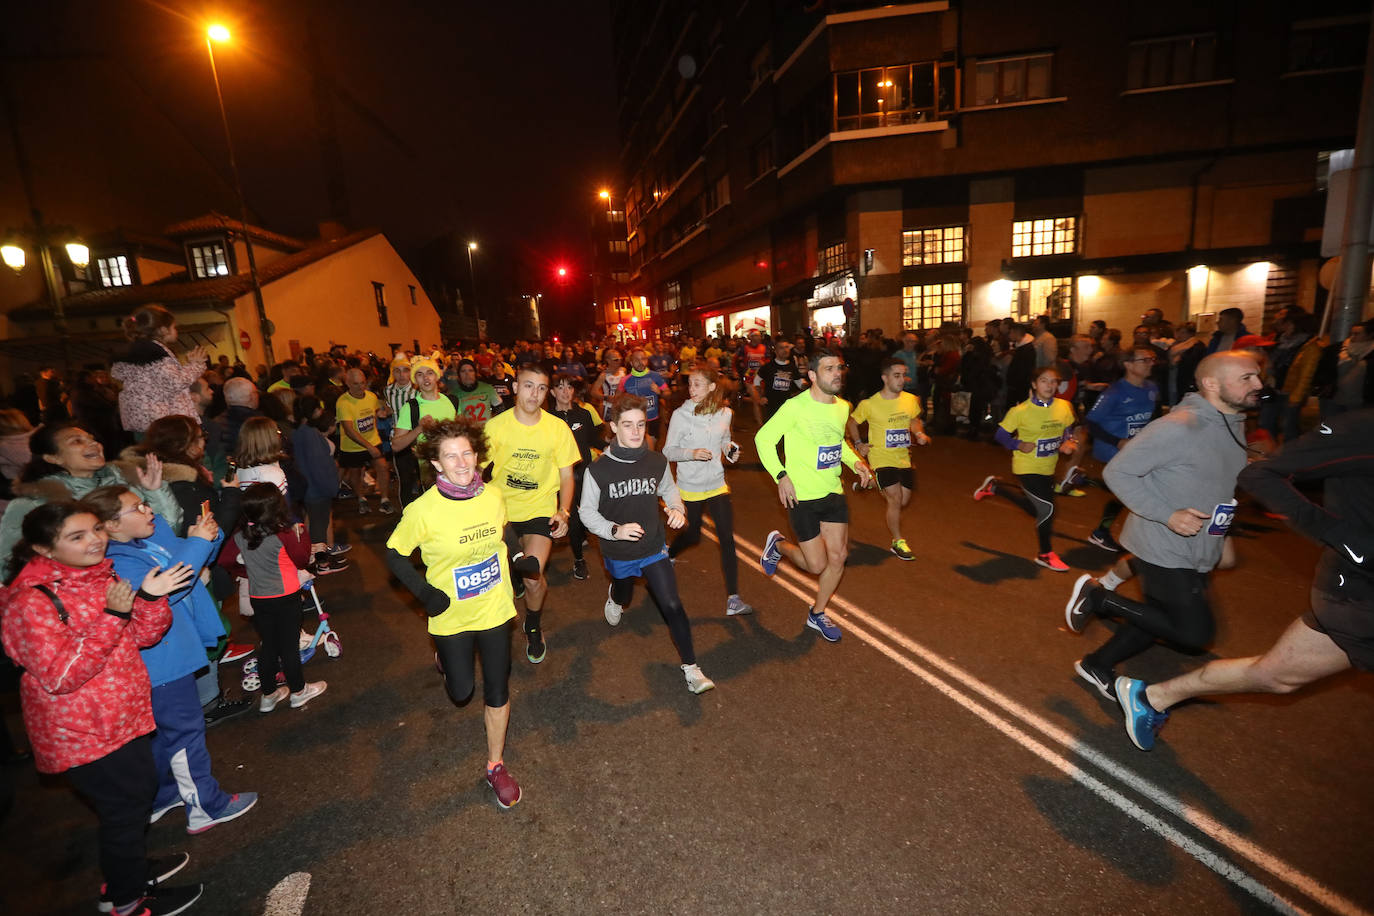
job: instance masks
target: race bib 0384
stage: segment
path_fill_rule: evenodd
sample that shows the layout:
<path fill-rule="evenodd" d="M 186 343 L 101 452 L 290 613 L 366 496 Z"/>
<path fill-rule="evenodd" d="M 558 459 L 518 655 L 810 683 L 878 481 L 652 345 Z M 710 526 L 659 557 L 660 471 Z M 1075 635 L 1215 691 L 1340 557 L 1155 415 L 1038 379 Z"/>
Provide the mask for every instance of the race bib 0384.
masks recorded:
<path fill-rule="evenodd" d="M 494 554 L 487 559 L 476 564 L 454 568 L 453 572 L 457 600 L 464 600 L 477 597 L 489 591 L 501 582 L 501 570 L 499 556 Z"/>
<path fill-rule="evenodd" d="M 889 429 L 885 430 L 885 447 L 890 448 L 906 448 L 910 446 L 910 431 L 908 427 L 901 429 Z"/>

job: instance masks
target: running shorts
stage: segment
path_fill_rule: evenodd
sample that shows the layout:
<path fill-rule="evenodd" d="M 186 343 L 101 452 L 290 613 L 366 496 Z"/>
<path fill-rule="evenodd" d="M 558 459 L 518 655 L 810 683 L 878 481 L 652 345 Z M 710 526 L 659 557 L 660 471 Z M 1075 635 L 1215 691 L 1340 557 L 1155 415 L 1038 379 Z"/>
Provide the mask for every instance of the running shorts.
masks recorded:
<path fill-rule="evenodd" d="M 1308 627 L 1329 637 L 1347 654 L 1353 667 L 1366 671 L 1374 671 L 1374 603 L 1355 601 L 1314 588 L 1310 590 L 1311 609 L 1300 618 Z"/>
<path fill-rule="evenodd" d="M 796 505 L 788 510 L 791 526 L 798 542 L 807 542 L 819 536 L 822 522 L 849 524 L 849 513 L 846 499 L 840 494 L 832 493 L 818 499 L 810 500 L 799 500 Z"/>
<path fill-rule="evenodd" d="M 900 484 L 908 490 L 914 490 L 914 470 L 910 467 L 901 468 L 893 467 L 881 467 L 873 469 L 880 489 L 885 489 L 895 484 Z"/>

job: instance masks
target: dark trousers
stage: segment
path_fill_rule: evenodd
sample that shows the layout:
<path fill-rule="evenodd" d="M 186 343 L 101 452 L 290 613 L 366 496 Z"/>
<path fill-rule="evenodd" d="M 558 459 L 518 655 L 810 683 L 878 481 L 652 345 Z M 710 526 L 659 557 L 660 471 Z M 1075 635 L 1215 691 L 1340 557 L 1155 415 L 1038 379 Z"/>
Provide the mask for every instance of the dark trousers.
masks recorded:
<path fill-rule="evenodd" d="M 684 500 L 687 521 L 685 526 L 675 539 L 669 550 L 670 558 L 699 543 L 704 512 L 709 512 L 717 535 L 723 574 L 727 596 L 738 594 L 737 552 L 733 534 L 733 508 L 729 494 L 720 494 L 704 500 Z"/>
<path fill-rule="evenodd" d="M 1208 599 L 1208 575 L 1191 569 L 1165 568 L 1131 557 L 1130 564 L 1141 580 L 1145 602 L 1138 602 L 1111 592 L 1099 592 L 1093 599 L 1101 602 L 1093 609 L 1099 614 L 1120 619 L 1123 625 L 1105 644 L 1084 660 L 1100 668 L 1110 669 L 1147 649 L 1159 639 L 1187 653 L 1194 654 L 1205 649 L 1214 637 L 1215 623 Z"/>
<path fill-rule="evenodd" d="M 402 505 L 406 505 L 418 498 L 421 492 L 420 470 L 419 463 L 412 446 L 395 454 L 394 459 L 399 489 L 399 494 Z"/>
<path fill-rule="evenodd" d="M 491 708 L 501 708 L 509 702 L 509 679 L 511 667 L 510 634 L 509 622 L 504 622 L 496 627 L 480 631 L 467 631 L 451 635 L 433 637 L 441 668 L 444 673 L 446 690 L 454 703 L 461 706 L 471 700 L 475 687 L 475 655 L 480 654 L 483 673 L 484 704 Z"/>
<path fill-rule="evenodd" d="M 1054 502 L 1053 479 L 1050 475 L 1017 474 L 1021 487 L 1021 492 L 1017 493 L 1009 489 L 1003 483 L 998 485 L 997 492 L 1035 518 L 1038 541 L 1038 552 L 1042 554 L 1051 552 L 1052 524 L 1054 513 Z"/>
<path fill-rule="evenodd" d="M 163 808 L 180 798 L 185 803 L 188 827 L 200 828 L 223 813 L 231 801 L 229 795 L 222 790 L 211 771 L 211 759 L 205 741 L 205 719 L 193 676 L 188 675 L 169 683 L 155 687 L 151 691 L 153 714 L 157 729 L 153 737 L 153 755 L 160 779 L 154 808 Z"/>
<path fill-rule="evenodd" d="M 149 736 L 141 736 L 98 760 L 70 769 L 67 774 L 74 788 L 94 809 L 99 820 L 98 835 L 100 866 L 110 897 L 116 906 L 128 905 L 141 897 L 149 877 L 146 850 L 146 834 L 158 785 L 158 779 Z"/>
<path fill-rule="evenodd" d="M 278 671 L 283 672 L 291 692 L 298 692 L 304 688 L 305 682 L 299 651 L 299 637 L 302 619 L 302 595 L 298 592 L 289 595 L 270 598 L 251 597 L 251 602 L 254 612 L 252 620 L 261 642 L 258 654 L 261 689 L 264 694 L 270 694 L 277 689 L 276 679 Z"/>
<path fill-rule="evenodd" d="M 568 534 L 569 542 L 574 559 L 583 560 L 583 543 L 586 538 L 587 530 L 581 519 L 578 509 L 581 503 L 582 486 L 585 467 L 580 466 L 574 471 L 575 487 L 572 512 L 570 513 Z"/>
<path fill-rule="evenodd" d="M 641 574 L 664 619 L 683 664 L 690 665 L 696 663 L 690 625 L 679 595 L 673 565 L 667 557 L 642 569 Z M 632 599 L 634 578 L 617 578 L 612 580 L 611 599 L 623 607 Z"/>

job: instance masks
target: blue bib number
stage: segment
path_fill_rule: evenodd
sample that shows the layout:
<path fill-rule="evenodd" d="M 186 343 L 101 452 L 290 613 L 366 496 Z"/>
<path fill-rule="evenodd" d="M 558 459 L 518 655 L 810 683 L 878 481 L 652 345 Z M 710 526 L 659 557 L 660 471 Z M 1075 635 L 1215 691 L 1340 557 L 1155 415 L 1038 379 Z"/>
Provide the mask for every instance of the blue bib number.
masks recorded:
<path fill-rule="evenodd" d="M 1040 458 L 1056 456 L 1063 440 L 1062 436 L 1049 439 L 1037 439 L 1036 444 L 1035 457 Z"/>
<path fill-rule="evenodd" d="M 786 391 L 791 388 L 792 382 L 790 377 L 782 375 L 774 375 L 772 382 L 773 391 Z"/>
<path fill-rule="evenodd" d="M 1149 416 L 1143 417 L 1132 417 L 1127 419 L 1127 437 L 1133 437 L 1139 432 L 1147 426 L 1150 421 Z"/>
<path fill-rule="evenodd" d="M 890 448 L 907 448 L 911 445 L 910 438 L 910 431 L 908 427 L 903 429 L 885 429 L 885 447 Z"/>
<path fill-rule="evenodd" d="M 1207 529 L 1207 534 L 1215 536 L 1221 536 L 1226 535 L 1234 520 L 1236 509 L 1236 502 L 1233 500 L 1227 503 L 1216 506 L 1213 513 L 1211 521 Z"/>
<path fill-rule="evenodd" d="M 657 401 L 658 395 L 654 393 L 650 392 L 644 395 L 646 402 L 646 419 L 655 419 L 657 416 Z"/>
<path fill-rule="evenodd" d="M 817 470 L 825 470 L 837 467 L 841 461 L 841 457 L 842 449 L 840 445 L 818 446 Z"/>
<path fill-rule="evenodd" d="M 477 597 L 489 591 L 501 581 L 500 559 L 496 553 L 487 559 L 476 564 L 453 569 L 456 596 L 458 600 L 465 600 Z"/>
<path fill-rule="evenodd" d="M 375 416 L 370 415 L 358 418 L 355 422 L 357 431 L 362 434 L 372 431 L 376 423 Z"/>

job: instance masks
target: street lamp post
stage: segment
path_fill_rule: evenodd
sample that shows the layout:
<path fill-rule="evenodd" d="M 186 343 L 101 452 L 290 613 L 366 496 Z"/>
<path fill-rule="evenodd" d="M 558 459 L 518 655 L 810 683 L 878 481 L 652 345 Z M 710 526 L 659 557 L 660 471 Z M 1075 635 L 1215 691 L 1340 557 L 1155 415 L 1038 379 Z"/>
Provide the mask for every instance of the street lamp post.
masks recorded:
<path fill-rule="evenodd" d="M 470 284 L 472 291 L 473 308 L 475 316 L 480 320 L 480 310 L 477 303 L 477 294 L 475 284 L 475 272 L 473 260 L 473 252 L 478 249 L 478 243 L 470 240 L 467 244 L 467 251 L 470 273 Z"/>
<path fill-rule="evenodd" d="M 227 42 L 230 38 L 230 32 L 224 25 L 214 24 L 207 29 L 206 46 L 224 132 L 231 170 L 233 177 L 240 210 L 240 219 L 255 304 L 260 324 L 260 332 L 263 339 L 264 355 L 269 366 L 275 362 L 271 340 L 273 327 L 266 314 L 265 305 L 256 266 L 254 251 L 248 227 L 246 202 L 243 192 L 228 120 L 217 70 L 213 46 L 214 42 Z"/>

